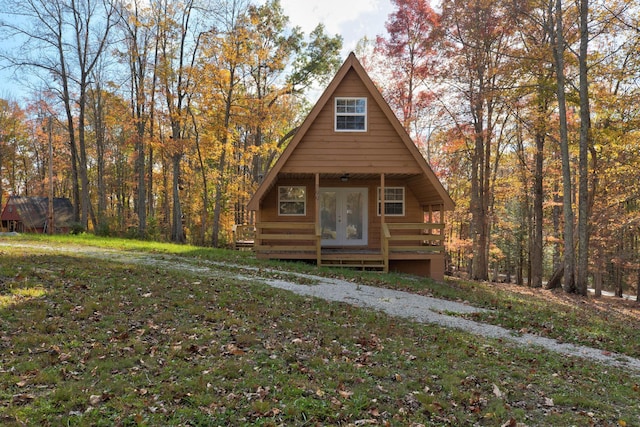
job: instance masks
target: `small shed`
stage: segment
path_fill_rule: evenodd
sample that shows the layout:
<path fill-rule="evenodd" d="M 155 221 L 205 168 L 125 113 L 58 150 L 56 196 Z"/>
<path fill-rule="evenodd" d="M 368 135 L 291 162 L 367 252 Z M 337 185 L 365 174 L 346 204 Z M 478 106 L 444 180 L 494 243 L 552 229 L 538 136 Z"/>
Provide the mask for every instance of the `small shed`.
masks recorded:
<path fill-rule="evenodd" d="M 254 250 L 259 258 L 314 260 L 319 265 L 335 265 L 411 273 L 442 280 L 444 275 L 444 212 L 454 208 L 454 203 L 443 186 L 398 120 L 356 57 L 351 53 L 284 151 L 256 191 L 248 205 L 249 210 L 256 212 L 256 232 Z"/>
<path fill-rule="evenodd" d="M 14 232 L 37 233 L 47 233 L 49 226 L 49 197 L 34 197 L 10 196 L 0 216 L 0 228 L 5 231 Z M 55 233 L 68 233 L 71 229 L 73 223 L 74 213 L 71 201 L 67 198 L 53 198 L 53 221 Z"/>

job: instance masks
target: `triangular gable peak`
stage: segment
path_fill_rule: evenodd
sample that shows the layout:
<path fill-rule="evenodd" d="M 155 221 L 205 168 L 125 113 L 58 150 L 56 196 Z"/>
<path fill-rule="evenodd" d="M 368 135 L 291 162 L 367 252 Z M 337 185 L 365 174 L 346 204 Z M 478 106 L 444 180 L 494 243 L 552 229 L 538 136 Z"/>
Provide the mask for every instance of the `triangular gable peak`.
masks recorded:
<path fill-rule="evenodd" d="M 414 143 L 394 114 L 354 54 L 352 52 L 341 67 L 274 166 L 269 172 L 247 206 L 252 210 L 258 210 L 261 200 L 274 184 L 279 173 L 294 174 L 314 173 L 325 174 L 380 174 L 412 176 L 413 187 L 422 193 L 421 199 L 425 204 L 439 202 L 448 210 L 453 209 L 453 202 Z M 334 101 L 340 97 L 365 97 L 367 101 L 367 129 L 364 135 L 359 132 L 334 132 Z"/>

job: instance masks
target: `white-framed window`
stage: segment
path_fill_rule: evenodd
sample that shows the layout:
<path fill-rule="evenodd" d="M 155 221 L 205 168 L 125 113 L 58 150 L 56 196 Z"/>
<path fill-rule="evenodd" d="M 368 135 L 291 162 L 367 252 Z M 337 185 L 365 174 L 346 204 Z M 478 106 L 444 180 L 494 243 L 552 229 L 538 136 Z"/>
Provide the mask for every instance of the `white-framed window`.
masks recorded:
<path fill-rule="evenodd" d="M 306 215 L 306 186 L 278 186 L 278 213 L 282 216 L 301 216 Z"/>
<path fill-rule="evenodd" d="M 346 97 L 335 97 L 335 131 L 346 132 L 358 132 L 367 130 L 367 98 L 363 97 L 352 98 Z"/>
<path fill-rule="evenodd" d="M 405 191 L 404 187 L 385 187 L 384 200 L 385 198 L 385 216 L 405 216 Z M 380 187 L 377 188 L 377 211 L 379 217 L 381 214 L 381 198 Z"/>

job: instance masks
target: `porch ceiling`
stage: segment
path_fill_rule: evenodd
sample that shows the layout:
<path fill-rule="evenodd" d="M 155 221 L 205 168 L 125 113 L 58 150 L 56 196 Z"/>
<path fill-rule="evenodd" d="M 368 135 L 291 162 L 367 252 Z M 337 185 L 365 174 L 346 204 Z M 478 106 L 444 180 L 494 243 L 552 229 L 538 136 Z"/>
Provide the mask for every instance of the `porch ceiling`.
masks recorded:
<path fill-rule="evenodd" d="M 380 180 L 380 173 L 347 173 L 350 180 Z M 282 179 L 293 179 L 291 180 L 303 179 L 316 176 L 312 173 L 280 173 L 279 176 Z M 385 173 L 385 180 L 396 179 L 406 179 L 420 176 L 420 174 L 408 174 L 394 173 L 396 174 Z M 341 173 L 320 173 L 320 179 L 339 179 L 345 174 Z"/>
<path fill-rule="evenodd" d="M 438 205 L 444 203 L 431 182 L 422 174 L 385 173 L 385 180 L 387 183 L 393 180 L 400 180 L 405 182 L 412 191 L 422 206 L 433 205 Z M 373 180 L 380 181 L 380 173 L 348 173 L 348 183 L 354 183 L 359 180 Z M 309 179 L 315 177 L 315 173 L 280 173 L 278 176 L 279 180 L 283 180 L 292 181 Z M 345 174 L 339 173 L 321 173 L 320 178 L 321 186 L 323 180 L 338 180 Z M 272 185 L 276 184 L 275 180 Z"/>

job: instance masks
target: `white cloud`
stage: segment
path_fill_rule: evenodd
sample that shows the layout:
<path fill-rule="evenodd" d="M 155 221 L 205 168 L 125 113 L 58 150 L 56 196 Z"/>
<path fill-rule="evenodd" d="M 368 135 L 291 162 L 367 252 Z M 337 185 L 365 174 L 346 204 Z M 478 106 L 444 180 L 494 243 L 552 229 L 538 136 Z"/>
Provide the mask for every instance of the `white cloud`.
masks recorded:
<path fill-rule="evenodd" d="M 344 40 L 344 48 L 348 51 L 353 49 L 358 41 L 365 36 L 372 38 L 385 32 L 384 24 L 392 9 L 391 0 L 280 0 L 285 14 L 289 17 L 291 26 L 300 26 L 307 35 L 312 30 L 320 23 L 324 23 L 328 35 L 340 34 Z"/>
<path fill-rule="evenodd" d="M 364 12 L 376 9 L 380 2 L 376 0 L 354 0 L 350 1 L 330 0 L 321 1 L 282 0 L 281 4 L 285 12 L 290 18 L 292 24 L 300 26 L 307 33 L 316 26 L 318 22 L 323 22 L 329 31 L 333 33 L 338 32 L 343 23 L 356 19 Z"/>

